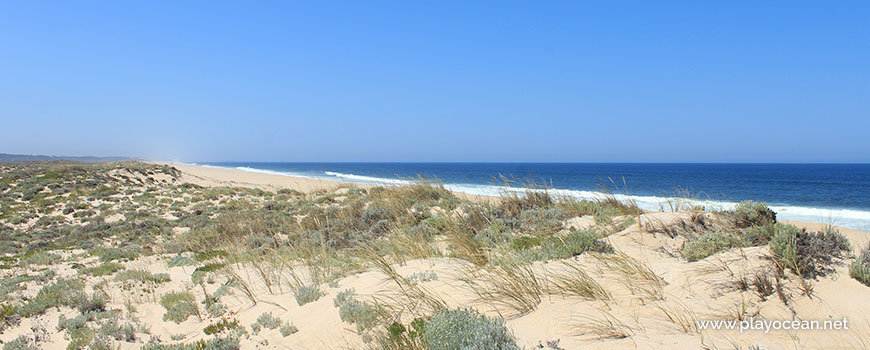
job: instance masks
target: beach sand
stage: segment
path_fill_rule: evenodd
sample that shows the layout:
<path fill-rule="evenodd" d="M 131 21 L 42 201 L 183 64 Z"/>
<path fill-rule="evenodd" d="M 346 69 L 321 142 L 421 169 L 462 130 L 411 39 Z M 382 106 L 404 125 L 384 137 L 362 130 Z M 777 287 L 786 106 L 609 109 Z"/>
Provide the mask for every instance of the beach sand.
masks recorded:
<path fill-rule="evenodd" d="M 531 269 L 542 279 L 573 273 L 572 267 L 584 270 L 607 291 L 608 298 L 596 300 L 546 291 L 535 309 L 519 315 L 502 305 L 483 302 L 462 280 L 473 267 L 468 261 L 446 257 L 414 259 L 393 267 L 403 277 L 420 272 L 434 273 L 438 279 L 420 283 L 421 288 L 450 307 L 473 307 L 492 316 L 501 315 L 521 346 L 531 349 L 548 342 L 558 342 L 556 349 L 860 349 L 870 347 L 870 303 L 863 302 L 870 297 L 870 288 L 849 277 L 848 264 L 837 265 L 835 273 L 802 284 L 795 277 L 783 282 L 778 292 L 762 298 L 754 291 L 750 281 L 770 268 L 768 246 L 733 249 L 693 263 L 674 255 L 684 240 L 650 232 L 649 227 L 670 224 L 689 217 L 686 213 L 647 213 L 638 216 L 639 222 L 612 234 L 605 240 L 640 268 L 631 273 L 613 258 L 586 254 L 562 261 L 535 262 Z M 240 266 L 234 269 L 257 299 L 256 303 L 240 294 L 227 299 L 226 306 L 243 325 L 251 325 L 264 311 L 291 321 L 300 331 L 285 338 L 275 330 L 265 330 L 242 341 L 242 349 L 360 349 L 366 346 L 353 326 L 342 321 L 332 301 L 339 292 L 351 288 L 360 296 L 402 300 L 395 284 L 380 270 L 368 269 L 349 275 L 322 289 L 324 295 L 315 301 L 299 307 L 290 289 L 266 285 L 251 266 Z M 275 191 L 287 189 L 308 193 L 331 193 L 354 187 L 373 187 L 366 185 L 162 162 L 181 170 L 181 181 L 208 187 L 231 186 Z M 192 267 L 168 267 L 166 258 L 144 257 L 125 263 L 128 267 L 169 273 L 173 281 L 160 286 L 149 296 L 136 296 L 136 316 L 150 327 L 150 332 L 164 341 L 176 336 L 189 341 L 203 338 L 204 323 L 192 318 L 179 324 L 162 321 L 164 310 L 152 296 L 184 288 L 201 295 L 189 282 Z M 699 330 L 696 320 L 819 320 L 839 320 L 848 319 L 848 330 Z M 58 315 L 72 312 L 52 310 L 34 320 L 29 318 L 0 336 L 4 342 L 37 325 L 50 329 L 56 328 Z M 868 244 L 869 233 L 841 228 L 840 232 L 850 240 L 855 254 Z M 120 308 L 132 297 L 123 290 L 111 290 L 112 306 Z M 579 228 L 595 225 L 594 217 L 586 216 L 568 220 L 568 225 Z M 814 231 L 824 228 L 820 223 L 791 222 Z M 66 344 L 61 333 L 56 332 L 47 344 Z M 660 280 L 643 277 L 642 269 L 650 269 Z M 214 293 L 218 285 L 207 285 L 207 293 Z M 495 200 L 477 196 L 474 200 Z M 137 348 L 126 343 L 122 348 Z"/>

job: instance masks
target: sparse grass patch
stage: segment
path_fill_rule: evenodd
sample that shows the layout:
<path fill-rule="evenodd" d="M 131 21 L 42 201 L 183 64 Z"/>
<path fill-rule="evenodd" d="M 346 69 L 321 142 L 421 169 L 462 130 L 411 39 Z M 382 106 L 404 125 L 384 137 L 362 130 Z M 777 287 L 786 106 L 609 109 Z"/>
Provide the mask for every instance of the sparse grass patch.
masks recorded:
<path fill-rule="evenodd" d="M 573 295 L 588 299 L 608 300 L 612 297 L 601 285 L 590 276 L 577 264 L 569 262 L 562 262 L 566 269 L 566 271 L 557 274 L 552 277 L 552 283 L 559 293 L 569 295 Z"/>
<path fill-rule="evenodd" d="M 482 300 L 501 307 L 505 307 L 511 310 L 517 315 L 525 314 L 534 310 L 540 304 L 542 295 L 546 294 L 546 279 L 529 264 L 516 259 L 506 258 L 496 265 L 488 267 L 481 271 L 472 271 L 463 279 L 478 296 Z"/>
<path fill-rule="evenodd" d="M 120 272 L 116 274 L 114 279 L 117 281 L 137 281 L 143 283 L 152 283 L 156 284 L 168 282 L 171 280 L 168 274 L 164 273 L 153 274 L 149 271 L 145 270 L 126 270 Z"/>
<path fill-rule="evenodd" d="M 80 270 L 80 273 L 88 274 L 95 277 L 111 275 L 126 268 L 123 265 L 116 262 L 105 262 L 97 266 L 83 269 Z"/>

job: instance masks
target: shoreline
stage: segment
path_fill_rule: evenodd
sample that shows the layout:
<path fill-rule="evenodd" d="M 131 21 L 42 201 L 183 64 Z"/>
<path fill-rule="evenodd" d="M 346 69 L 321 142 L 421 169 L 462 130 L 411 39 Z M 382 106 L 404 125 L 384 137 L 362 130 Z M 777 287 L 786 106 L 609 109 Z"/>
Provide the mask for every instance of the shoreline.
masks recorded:
<path fill-rule="evenodd" d="M 208 187 L 221 186 L 236 186 L 275 191 L 282 189 L 289 189 L 307 193 L 312 193 L 320 191 L 329 191 L 347 187 L 366 188 L 371 188 L 379 185 L 352 182 L 317 179 L 288 175 L 251 172 L 235 169 L 197 165 L 165 161 L 149 161 L 150 163 L 168 165 L 175 167 L 182 172 L 182 181 Z M 811 230 L 820 230 L 829 224 L 818 222 L 782 219 L 780 221 Z M 857 239 L 863 243 L 859 247 L 864 247 L 870 239 L 870 231 L 859 230 L 835 225 L 829 225 L 837 228 L 842 232 L 847 231 L 852 234 L 847 235 L 850 239 L 859 237 L 862 232 L 868 239 Z M 459 198 L 477 201 L 498 200 L 496 196 L 477 195 L 460 192 L 452 191 Z"/>

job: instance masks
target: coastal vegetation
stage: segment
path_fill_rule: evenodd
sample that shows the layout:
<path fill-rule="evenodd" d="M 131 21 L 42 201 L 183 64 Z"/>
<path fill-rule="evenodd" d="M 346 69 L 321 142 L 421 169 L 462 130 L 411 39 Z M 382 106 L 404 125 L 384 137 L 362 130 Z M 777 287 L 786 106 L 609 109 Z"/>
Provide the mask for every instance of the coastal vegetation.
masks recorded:
<path fill-rule="evenodd" d="M 295 340 L 320 330 L 296 316 L 319 313 L 356 347 L 382 349 L 523 349 L 509 324 L 561 301 L 582 307 L 588 316 L 570 321 L 562 338 L 619 342 L 655 324 L 687 337 L 701 334 L 695 325 L 698 314 L 683 290 L 704 295 L 725 314 L 738 319 L 758 314 L 762 302 L 795 312 L 795 299 L 812 297 L 812 281 L 837 273 L 851 257 L 851 242 L 834 228 L 813 232 L 776 221 L 776 214 L 761 202 L 745 201 L 728 210 L 688 207 L 673 213 L 643 212 L 635 203 L 610 193 L 592 201 L 556 196 L 537 184 L 504 179 L 513 189 L 497 199 L 460 197 L 435 181 L 420 179 L 406 186 L 340 187 L 309 192 L 242 187 L 202 186 L 183 181 L 181 171 L 169 166 L 130 162 L 90 164 L 54 161 L 0 164 L 0 275 L 0 330 L 4 350 L 47 346 L 52 334 L 61 332 L 65 348 L 238 349 L 244 344 Z M 854 279 L 870 286 L 870 254 L 866 248 L 847 268 Z M 677 268 L 695 271 L 714 283 L 684 281 L 673 276 Z M 560 339 L 534 339 L 544 348 L 559 349 Z M 156 313 L 159 319 L 141 319 Z"/>

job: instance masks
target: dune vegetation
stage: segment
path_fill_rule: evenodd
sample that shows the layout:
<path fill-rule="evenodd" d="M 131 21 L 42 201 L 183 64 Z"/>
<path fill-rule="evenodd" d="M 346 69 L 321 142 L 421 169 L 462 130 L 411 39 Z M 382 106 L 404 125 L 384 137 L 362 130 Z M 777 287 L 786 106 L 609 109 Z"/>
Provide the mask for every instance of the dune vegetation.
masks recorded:
<path fill-rule="evenodd" d="M 870 253 L 832 226 L 815 232 L 781 222 L 764 203 L 743 201 L 730 211 L 680 206 L 677 212 L 646 212 L 612 194 L 593 201 L 556 197 L 537 185 L 525 184 L 499 198 L 460 198 L 437 182 L 421 179 L 407 186 L 339 186 L 323 191 L 194 185 L 172 166 L 130 162 L 110 163 L 33 162 L 0 164 L 0 339 L 4 350 L 46 348 L 89 349 L 227 349 L 252 348 L 347 349 L 457 349 L 692 348 L 717 349 L 806 348 L 861 348 L 870 345 L 869 306 L 853 305 L 870 294 Z M 698 328 L 699 319 L 816 319 L 849 317 L 855 328 L 837 333 L 820 331 L 757 333 Z"/>

